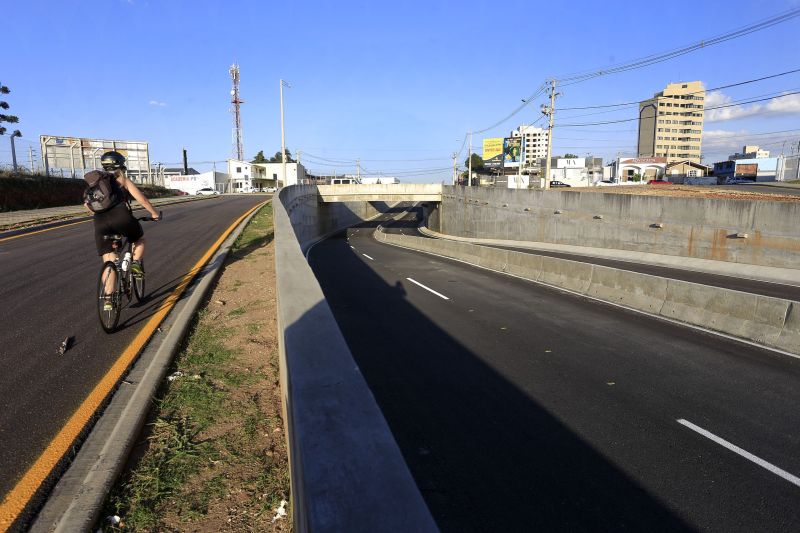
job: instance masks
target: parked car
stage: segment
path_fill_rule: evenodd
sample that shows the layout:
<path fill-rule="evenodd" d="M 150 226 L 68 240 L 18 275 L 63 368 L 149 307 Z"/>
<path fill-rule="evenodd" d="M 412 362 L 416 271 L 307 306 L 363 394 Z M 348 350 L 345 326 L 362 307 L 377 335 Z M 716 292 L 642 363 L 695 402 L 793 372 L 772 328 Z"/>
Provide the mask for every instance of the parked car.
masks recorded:
<path fill-rule="evenodd" d="M 596 186 L 615 186 L 619 183 L 613 180 L 604 180 L 597 182 Z"/>
<path fill-rule="evenodd" d="M 277 192 L 277 188 L 275 187 L 266 187 L 265 189 L 264 187 L 264 192 L 270 193 L 274 193 Z"/>
<path fill-rule="evenodd" d="M 745 178 L 728 177 L 730 178 L 726 178 L 725 183 L 730 185 L 735 184 L 748 184 L 753 183 L 753 181 Z"/>
<path fill-rule="evenodd" d="M 218 191 L 210 187 L 200 188 L 196 193 L 196 195 L 218 195 L 219 193 Z"/>
<path fill-rule="evenodd" d="M 550 188 L 567 187 L 571 187 L 571 185 L 565 183 L 560 181 L 554 180 L 550 182 Z"/>
<path fill-rule="evenodd" d="M 650 180 L 646 183 L 649 185 L 672 185 L 672 183 L 668 181 L 664 180 L 656 179 L 652 179 L 654 180 Z"/>

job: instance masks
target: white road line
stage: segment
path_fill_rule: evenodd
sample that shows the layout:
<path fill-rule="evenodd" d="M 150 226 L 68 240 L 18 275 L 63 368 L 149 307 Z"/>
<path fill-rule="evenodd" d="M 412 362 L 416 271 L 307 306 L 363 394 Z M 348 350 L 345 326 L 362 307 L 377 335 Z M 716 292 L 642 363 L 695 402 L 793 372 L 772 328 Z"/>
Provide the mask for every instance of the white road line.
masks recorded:
<path fill-rule="evenodd" d="M 800 478 L 791 474 L 768 462 L 719 437 L 696 425 L 684 419 L 678 419 L 677 422 L 715 442 L 741 456 L 768 470 L 795 485 L 800 487 Z"/>
<path fill-rule="evenodd" d="M 411 278 L 405 278 L 409 281 L 430 292 L 442 298 L 442 299 L 449 300 L 449 298 L 438 292 L 422 284 Z"/>
<path fill-rule="evenodd" d="M 375 261 L 373 260 L 375 259 L 370 256 L 366 254 L 364 254 L 362 253 L 363 256 L 369 259 Z"/>

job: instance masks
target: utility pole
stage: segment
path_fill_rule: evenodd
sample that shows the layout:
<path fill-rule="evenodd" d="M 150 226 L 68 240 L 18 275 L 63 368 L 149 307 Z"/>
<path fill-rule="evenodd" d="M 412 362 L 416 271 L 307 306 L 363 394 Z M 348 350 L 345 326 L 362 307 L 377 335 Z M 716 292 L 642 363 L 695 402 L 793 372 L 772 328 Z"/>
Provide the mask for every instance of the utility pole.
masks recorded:
<path fill-rule="evenodd" d="M 453 158 L 453 178 L 452 182 L 453 186 L 455 186 L 457 182 L 457 156 L 458 156 L 457 152 L 453 152 L 452 156 Z"/>
<path fill-rule="evenodd" d="M 282 79 L 280 79 L 280 101 L 281 123 L 281 143 L 282 162 L 283 176 L 284 186 L 288 185 L 287 184 L 286 169 L 286 151 L 285 138 L 284 115 L 283 90 L 283 86 L 290 87 L 290 85 Z"/>
<path fill-rule="evenodd" d="M 31 173 L 35 173 L 33 155 L 32 147 L 29 146 L 29 158 Z"/>
<path fill-rule="evenodd" d="M 551 79 L 550 98 L 550 106 L 542 106 L 542 112 L 549 117 L 547 152 L 545 167 L 545 183 L 544 188 L 549 189 L 551 167 L 552 149 L 552 141 L 554 118 L 554 111 L 555 99 L 558 95 L 555 90 L 556 86 L 556 79 Z"/>
<path fill-rule="evenodd" d="M 360 183 L 361 179 L 360 172 L 360 159 L 361 158 L 357 159 L 357 183 Z"/>
<path fill-rule="evenodd" d="M 187 151 L 184 147 L 183 150 L 183 159 L 184 175 L 187 176 L 188 174 L 188 166 Z"/>
<path fill-rule="evenodd" d="M 797 147 L 797 152 L 798 154 L 796 160 L 796 175 L 795 179 L 800 181 L 800 142 L 799 140 Z"/>
<path fill-rule="evenodd" d="M 471 187 L 472 185 L 472 132 L 470 129 L 469 134 L 469 141 L 468 164 L 469 162 L 467 181 L 468 179 L 468 186 Z"/>

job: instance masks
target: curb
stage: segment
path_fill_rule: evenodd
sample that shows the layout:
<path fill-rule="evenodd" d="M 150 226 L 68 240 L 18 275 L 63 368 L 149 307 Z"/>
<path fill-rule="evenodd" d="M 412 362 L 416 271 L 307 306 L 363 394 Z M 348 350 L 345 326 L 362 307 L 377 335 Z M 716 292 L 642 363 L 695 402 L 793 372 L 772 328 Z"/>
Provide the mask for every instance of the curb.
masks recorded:
<path fill-rule="evenodd" d="M 242 221 L 220 246 L 212 258 L 196 276 L 184 295 L 162 323 L 160 335 L 154 336 L 121 382 L 67 470 L 61 477 L 47 499 L 45 505 L 34 519 L 30 532 L 58 532 L 91 531 L 98 519 L 106 497 L 123 468 L 145 422 L 155 396 L 198 308 L 218 275 L 234 242 L 259 209 L 257 209 Z"/>

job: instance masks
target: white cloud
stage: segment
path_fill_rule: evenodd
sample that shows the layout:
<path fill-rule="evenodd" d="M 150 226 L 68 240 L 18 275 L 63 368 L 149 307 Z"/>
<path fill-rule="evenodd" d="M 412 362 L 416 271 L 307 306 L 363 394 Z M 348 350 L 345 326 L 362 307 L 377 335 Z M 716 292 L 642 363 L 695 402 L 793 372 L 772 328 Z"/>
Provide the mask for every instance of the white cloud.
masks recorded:
<path fill-rule="evenodd" d="M 155 100 L 151 100 L 150 102 L 149 100 L 149 105 L 154 106 L 161 107 L 165 107 L 168 105 L 164 102 L 157 101 Z"/>
<path fill-rule="evenodd" d="M 716 106 L 725 105 L 732 103 L 732 98 L 719 91 L 713 91 L 706 96 L 706 104 L 705 122 L 717 122 L 738 119 L 758 115 L 771 115 L 800 113 L 800 94 L 795 94 L 773 98 L 763 103 L 754 103 L 750 105 L 734 105 L 718 109 L 708 109 Z"/>

